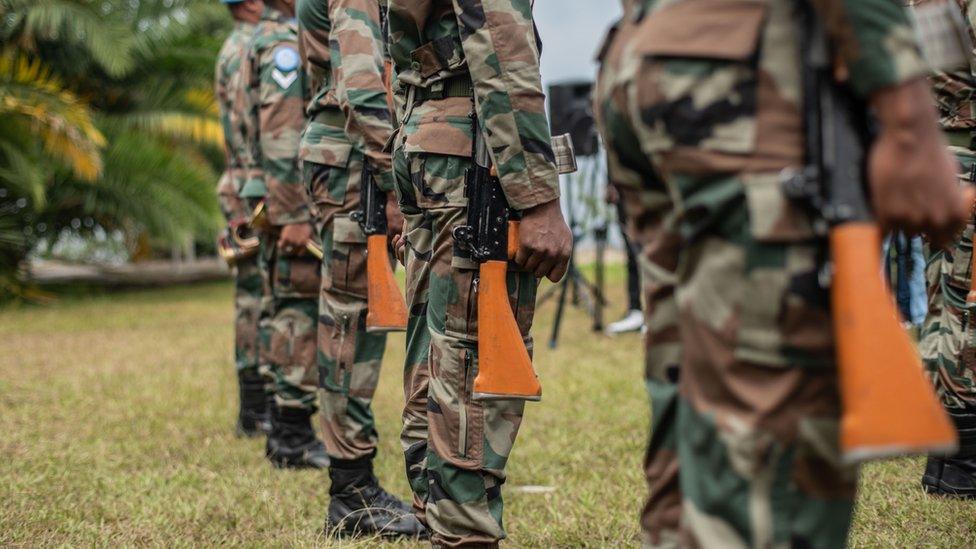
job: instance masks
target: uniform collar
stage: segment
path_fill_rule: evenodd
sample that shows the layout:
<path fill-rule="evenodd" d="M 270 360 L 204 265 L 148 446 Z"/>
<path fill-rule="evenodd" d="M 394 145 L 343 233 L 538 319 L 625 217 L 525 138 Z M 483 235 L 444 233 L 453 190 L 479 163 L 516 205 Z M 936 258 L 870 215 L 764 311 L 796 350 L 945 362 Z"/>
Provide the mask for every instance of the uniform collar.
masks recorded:
<path fill-rule="evenodd" d="M 282 12 L 269 6 L 265 6 L 262 16 L 262 20 L 267 20 L 285 23 L 295 23 L 297 22 L 296 18 L 287 16 Z"/>

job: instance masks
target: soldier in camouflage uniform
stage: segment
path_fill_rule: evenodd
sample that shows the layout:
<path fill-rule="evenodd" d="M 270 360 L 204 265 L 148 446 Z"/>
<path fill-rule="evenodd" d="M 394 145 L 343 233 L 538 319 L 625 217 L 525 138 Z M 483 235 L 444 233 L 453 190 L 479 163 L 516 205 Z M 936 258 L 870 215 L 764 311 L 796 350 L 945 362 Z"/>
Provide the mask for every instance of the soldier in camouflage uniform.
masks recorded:
<path fill-rule="evenodd" d="M 619 80 L 627 75 L 620 72 L 627 45 L 636 33 L 639 26 L 633 23 L 638 5 L 637 0 L 624 0 L 624 16 L 611 28 L 597 57 L 601 68 L 594 94 L 594 110 L 607 152 L 608 170 L 617 190 L 628 223 L 626 229 L 634 237 L 634 245 L 639 248 L 640 277 L 644 296 L 645 334 L 645 384 L 651 404 L 651 430 L 644 460 L 644 471 L 650 494 L 640 518 L 645 545 L 660 546 L 677 543 L 681 512 L 681 498 L 678 476 L 676 425 L 680 355 L 675 294 L 675 274 L 680 238 L 667 216 L 674 210 L 667 188 L 643 152 L 625 111 L 614 108 L 626 99 L 614 96 L 625 91 L 628 82 Z"/>
<path fill-rule="evenodd" d="M 224 137 L 227 167 L 218 184 L 217 192 L 222 211 L 228 223 L 227 235 L 238 226 L 247 222 L 249 212 L 239 194 L 239 189 L 243 186 L 246 144 L 242 133 L 233 125 L 232 118 L 240 119 L 242 108 L 238 101 L 242 97 L 240 65 L 264 7 L 262 0 L 225 0 L 235 21 L 234 29 L 225 41 L 218 55 L 215 72 L 215 94 L 218 104 Z M 242 436 L 254 436 L 270 430 L 264 381 L 258 371 L 258 323 L 262 293 L 262 283 L 257 254 L 243 257 L 235 262 L 235 360 L 239 384 L 240 408 L 237 423 L 237 433 Z"/>
<path fill-rule="evenodd" d="M 373 534 L 418 536 L 423 530 L 407 504 L 383 490 L 372 471 L 378 438 L 371 403 L 379 378 L 387 335 L 366 332 L 367 301 L 366 234 L 350 216 L 360 206 L 360 186 L 364 163 L 369 163 L 381 189 L 389 194 L 388 215 L 398 217 L 390 155 L 382 150 L 393 132 L 383 79 L 383 41 L 378 0 L 302 0 L 298 1 L 299 48 L 309 86 L 306 127 L 300 144 L 305 183 L 316 208 L 324 254 L 318 328 L 318 364 L 323 438 L 330 458 L 331 495 L 325 532 L 368 536 Z M 390 219 L 390 232 L 399 232 L 403 220 Z"/>
<path fill-rule="evenodd" d="M 418 516 L 431 531 L 431 540 L 436 547 L 494 546 L 505 537 L 501 488 L 505 480 L 505 468 L 523 415 L 523 400 L 472 400 L 472 384 L 477 374 L 477 298 L 478 265 L 454 241 L 451 229 L 466 222 L 465 172 L 472 167 L 473 131 L 482 131 L 510 207 L 522 211 L 519 252 L 508 274 L 510 298 L 528 349 L 533 348 L 530 335 L 538 277 L 560 278 L 566 269 L 571 237 L 559 209 L 557 175 L 546 116 L 538 64 L 541 45 L 534 30 L 530 0 L 433 1 L 389 0 L 389 46 L 397 82 L 395 89 L 400 127 L 394 145 L 394 166 L 400 205 L 406 221 L 405 235 L 409 320 L 404 390 L 407 401 L 401 438 Z"/>
<path fill-rule="evenodd" d="M 648 387 L 652 399 L 653 429 L 646 465 L 652 492 L 642 521 L 648 546 L 768 547 L 773 546 L 838 547 L 846 543 L 856 485 L 856 469 L 841 465 L 838 435 L 840 409 L 828 293 L 817 283 L 827 243 L 813 231 L 808 213 L 787 199 L 780 184 L 781 170 L 804 164 L 800 36 L 794 0 L 725 1 L 721 0 L 636 0 L 625 3 L 627 15 L 604 51 L 597 105 L 611 157 L 612 180 L 631 184 L 631 233 L 643 245 L 649 316 Z M 815 1 L 826 12 L 831 46 L 844 56 L 852 88 L 869 100 L 881 123 L 872 151 L 871 175 L 877 217 L 887 226 L 926 231 L 945 242 L 966 215 L 962 198 L 952 179 L 953 164 L 941 147 L 922 76 L 924 69 L 904 10 L 888 0 Z M 925 201 L 915 194 L 922 187 Z"/>
<path fill-rule="evenodd" d="M 973 277 L 972 266 L 974 220 L 971 216 L 965 230 L 948 249 L 930 251 L 926 269 L 929 300 L 929 309 L 920 339 L 920 350 L 926 367 L 943 403 L 956 425 L 960 437 L 958 454 L 950 458 L 929 457 L 922 480 L 923 488 L 930 493 L 959 497 L 976 498 L 976 310 L 966 303 Z M 976 94 L 976 72 L 972 69 L 939 74 L 932 78 L 942 127 L 952 145 L 951 149 L 959 161 L 959 180 L 970 185 L 974 182 L 976 158 L 973 135 L 976 124 L 973 99 Z M 956 0 L 965 15 L 971 37 L 976 24 L 976 0 Z M 923 0 L 914 4 L 927 3 Z"/>
<path fill-rule="evenodd" d="M 301 134 L 304 127 L 304 80 L 297 47 L 297 27 L 294 17 L 294 4 L 289 0 L 270 1 L 255 32 L 242 68 L 246 90 L 244 123 L 249 133 L 248 177 L 241 195 L 252 201 L 264 200 L 265 222 L 261 229 L 263 275 L 272 295 L 267 321 L 262 330 L 262 362 L 267 364 L 275 383 L 276 397 L 266 451 L 270 460 L 277 466 L 323 468 L 329 464 L 323 443 L 316 438 L 310 419 L 316 410 L 317 375 L 315 365 L 320 261 L 308 252 L 307 245 L 314 240 L 314 219 L 308 197 L 301 179 L 298 154 Z"/>

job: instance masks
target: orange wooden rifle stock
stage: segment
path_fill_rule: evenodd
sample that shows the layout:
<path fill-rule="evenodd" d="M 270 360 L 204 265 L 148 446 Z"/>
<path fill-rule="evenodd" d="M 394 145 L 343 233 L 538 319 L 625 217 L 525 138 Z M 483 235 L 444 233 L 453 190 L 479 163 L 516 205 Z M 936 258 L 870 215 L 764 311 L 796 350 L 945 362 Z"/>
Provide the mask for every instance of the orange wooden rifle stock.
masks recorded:
<path fill-rule="evenodd" d="M 829 241 L 832 271 L 831 295 L 842 406 L 840 441 L 845 461 L 852 462 L 910 453 L 948 453 L 957 447 L 957 434 L 925 375 L 916 348 L 900 323 L 898 312 L 881 276 L 881 234 L 873 217 L 863 184 L 870 131 L 867 108 L 843 83 L 834 82 L 833 68 L 821 24 L 810 7 L 806 6 L 802 50 L 805 56 L 803 80 L 807 144 L 810 158 L 805 169 L 789 176 L 784 183 L 787 194 L 812 206 L 829 228 Z"/>
<path fill-rule="evenodd" d="M 972 307 L 976 307 L 976 232 L 974 232 L 971 242 L 973 246 L 973 252 L 971 256 L 971 262 L 970 269 L 971 277 L 970 288 L 966 300 L 968 305 Z M 973 211 L 971 215 L 976 216 L 976 203 L 973 206 Z"/>
<path fill-rule="evenodd" d="M 406 330 L 408 319 L 408 311 L 404 297 L 395 278 L 389 252 L 388 229 L 386 219 L 386 193 L 379 189 L 368 163 L 364 162 L 361 184 L 361 194 L 360 209 L 351 214 L 352 219 L 359 223 L 367 237 L 367 283 L 368 311 L 366 321 L 367 332 L 389 332 Z"/>
<path fill-rule="evenodd" d="M 542 390 L 510 301 L 507 280 L 509 259 L 513 258 L 518 247 L 518 223 L 504 196 L 497 175 L 493 174 L 490 158 L 480 128 L 474 123 L 474 163 L 466 175 L 466 192 L 468 200 L 468 225 L 455 227 L 454 239 L 480 263 L 477 287 L 478 327 L 478 372 L 473 385 L 473 398 L 477 400 L 504 399 L 539 400 Z"/>

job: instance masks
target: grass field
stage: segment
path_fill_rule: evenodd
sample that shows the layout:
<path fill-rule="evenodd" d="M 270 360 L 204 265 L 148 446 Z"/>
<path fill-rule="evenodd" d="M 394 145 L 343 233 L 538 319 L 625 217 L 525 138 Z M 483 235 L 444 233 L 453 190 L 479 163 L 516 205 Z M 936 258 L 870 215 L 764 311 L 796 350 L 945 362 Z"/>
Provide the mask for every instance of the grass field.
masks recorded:
<path fill-rule="evenodd" d="M 327 501 L 328 478 L 324 473 L 275 471 L 264 462 L 260 441 L 235 439 L 232 434 L 236 402 L 234 371 L 231 366 L 231 288 L 228 283 L 185 288 L 63 298 L 51 305 L 0 311 L 0 546 L 77 545 L 156 545 L 328 546 L 335 543 L 318 535 Z M 530 406 L 512 458 L 506 493 L 506 523 L 512 547 L 609 547 L 637 545 L 636 519 L 644 492 L 639 466 L 648 424 L 638 336 L 607 339 L 590 334 L 586 319 L 578 311 L 570 311 L 560 347 L 552 352 L 543 345 L 554 310 L 550 303 L 539 311 L 536 333 L 540 340 L 536 364 L 545 384 L 545 401 Z M 859 547 L 976 547 L 976 504 L 926 498 L 917 485 L 921 464 L 917 460 L 899 460 L 866 468 L 852 544 Z M 393 337 L 376 401 L 381 444 L 377 470 L 384 483 L 402 497 L 408 495 L 398 441 L 403 337 Z M 518 486 L 547 485 L 556 489 L 550 494 L 520 493 Z"/>

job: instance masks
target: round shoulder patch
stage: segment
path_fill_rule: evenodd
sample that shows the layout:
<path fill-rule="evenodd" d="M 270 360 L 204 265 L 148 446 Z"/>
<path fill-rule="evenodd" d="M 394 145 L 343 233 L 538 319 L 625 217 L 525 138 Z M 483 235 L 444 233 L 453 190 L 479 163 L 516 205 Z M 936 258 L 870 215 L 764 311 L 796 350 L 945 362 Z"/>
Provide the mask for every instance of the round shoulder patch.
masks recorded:
<path fill-rule="evenodd" d="M 274 54 L 274 63 L 276 68 L 283 72 L 289 72 L 298 68 L 300 61 L 300 57 L 297 50 L 292 45 L 278 47 Z"/>

